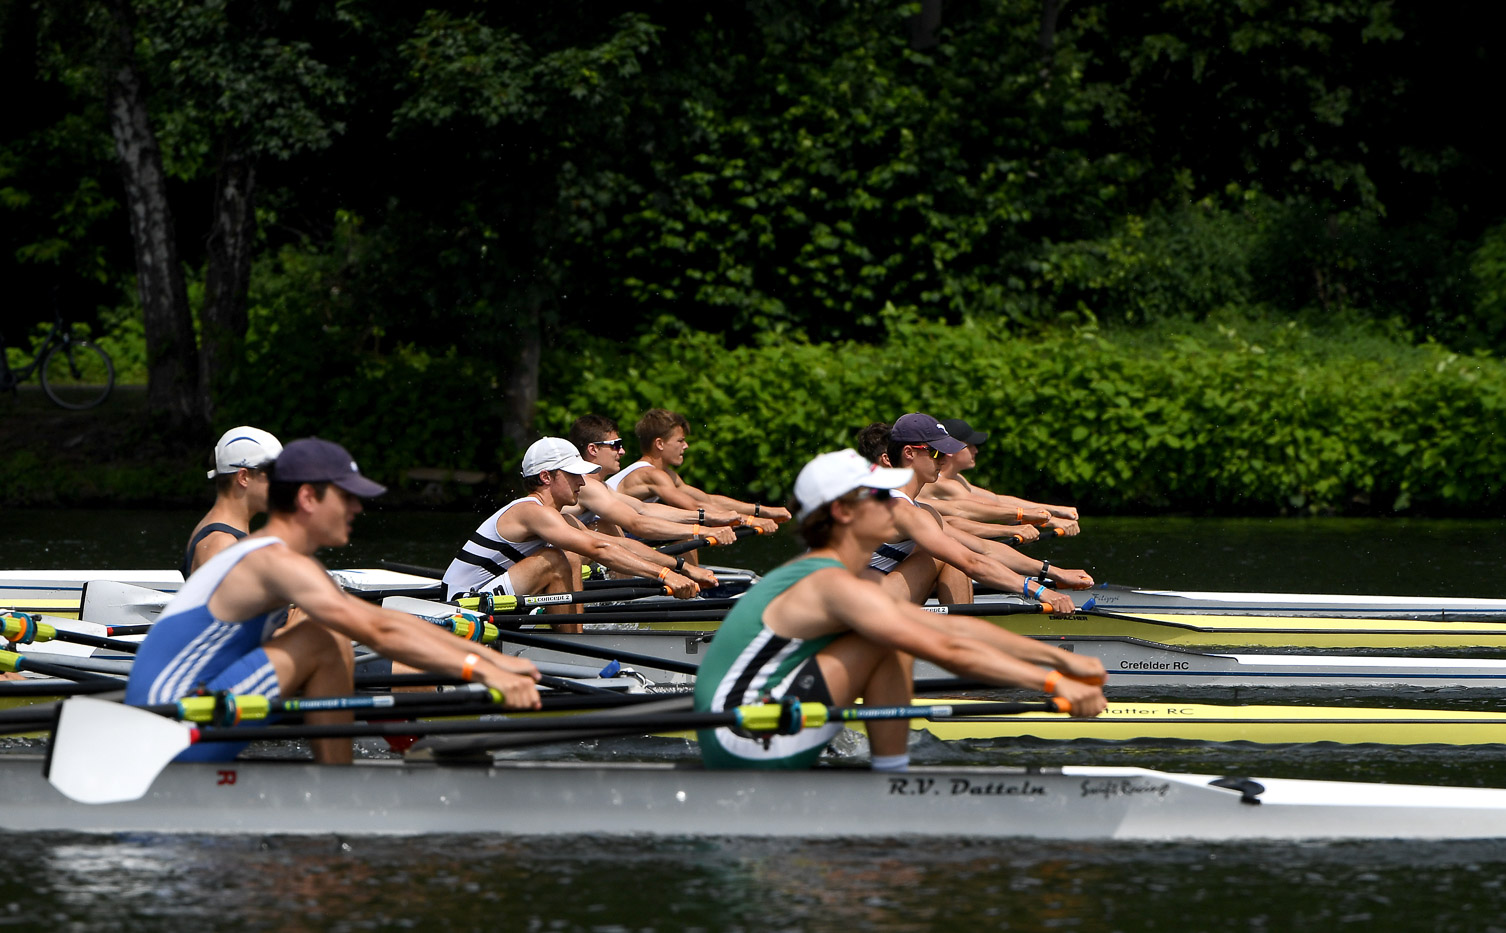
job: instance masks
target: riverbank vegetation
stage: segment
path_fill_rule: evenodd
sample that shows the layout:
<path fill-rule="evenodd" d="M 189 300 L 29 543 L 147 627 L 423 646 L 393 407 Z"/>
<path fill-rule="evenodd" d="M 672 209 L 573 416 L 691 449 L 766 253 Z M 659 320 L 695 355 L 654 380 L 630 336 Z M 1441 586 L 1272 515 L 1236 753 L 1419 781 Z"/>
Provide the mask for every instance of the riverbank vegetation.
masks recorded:
<path fill-rule="evenodd" d="M 17 111 L 0 133 L 1 271 L 13 296 L 0 323 L 14 343 L 59 306 L 106 338 L 124 377 L 147 385 L 139 409 L 98 431 L 30 427 L 0 398 L 4 437 L 25 452 L 0 467 L 0 502 L 177 499 L 220 428 L 249 421 L 288 437 L 316 432 L 347 442 L 368 469 L 399 485 L 413 467 L 507 475 L 521 445 L 589 410 L 630 422 L 651 404 L 685 409 L 697 429 L 688 473 L 709 486 L 783 496 L 795 458 L 849 440 L 863 423 L 917 408 L 968 419 L 995 433 L 978 471 L 981 482 L 1104 511 L 1499 513 L 1506 452 L 1493 429 L 1506 383 L 1492 351 L 1506 331 L 1506 187 L 1463 88 L 1490 80 L 1486 42 L 1421 9 L 1368 0 L 1258 4 L 1025 0 L 895 3 L 521 5 L 309 3 L 0 2 L 0 56 Z"/>

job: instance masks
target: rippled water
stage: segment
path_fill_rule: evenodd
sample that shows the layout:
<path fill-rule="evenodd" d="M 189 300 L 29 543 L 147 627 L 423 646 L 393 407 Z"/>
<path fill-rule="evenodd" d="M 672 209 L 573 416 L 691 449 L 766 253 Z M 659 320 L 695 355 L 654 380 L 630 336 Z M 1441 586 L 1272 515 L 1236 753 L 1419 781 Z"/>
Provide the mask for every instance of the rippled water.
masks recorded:
<path fill-rule="evenodd" d="M 382 839 L 133 836 L 102 838 L 0 834 L 10 870 L 0 875 L 0 926 L 37 929 L 121 929 L 373 930 L 434 928 L 520 930 L 1099 930 L 1506 929 L 1506 842 L 1187 845 L 947 841 L 781 842 L 717 839 L 656 841 L 582 838 L 445 837 Z M 1100 580 L 1163 587 L 1496 596 L 1506 547 L 1496 522 L 1103 519 L 1088 522 L 1083 537 L 1040 546 L 1057 564 L 1087 566 Z M 917 761 L 1018 764 L 1126 764 L 1200 772 L 1506 786 L 1506 747 L 1393 749 L 1320 745 L 1282 748 L 1184 743 L 1115 745 L 1024 743 L 923 743 L 916 750 Z M 53 513 L 14 511 L 0 515 L 0 567 L 134 567 L 171 566 L 196 513 Z M 325 557 L 335 566 L 361 566 L 383 558 L 441 567 L 474 523 L 474 515 L 376 513 L 359 520 L 354 548 Z M 795 551 L 792 540 L 747 541 L 715 558 L 764 570 Z M 685 744 L 639 742 L 554 751 L 571 756 L 688 756 Z"/>

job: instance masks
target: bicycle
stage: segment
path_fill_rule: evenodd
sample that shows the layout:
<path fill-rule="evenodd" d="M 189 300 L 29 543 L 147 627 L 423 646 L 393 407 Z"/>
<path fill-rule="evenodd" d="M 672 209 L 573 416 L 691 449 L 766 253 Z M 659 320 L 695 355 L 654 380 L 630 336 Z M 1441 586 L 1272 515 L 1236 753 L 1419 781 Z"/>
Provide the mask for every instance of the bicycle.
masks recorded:
<path fill-rule="evenodd" d="M 19 384 L 38 371 L 43 391 L 52 402 L 67 410 L 85 410 L 101 404 L 111 394 L 115 379 L 113 363 L 107 353 L 91 341 L 74 336 L 71 328 L 65 325 L 60 312 L 55 312 L 54 324 L 29 364 L 12 370 L 5 358 L 4 340 L 0 337 L 0 391 L 18 392 Z"/>

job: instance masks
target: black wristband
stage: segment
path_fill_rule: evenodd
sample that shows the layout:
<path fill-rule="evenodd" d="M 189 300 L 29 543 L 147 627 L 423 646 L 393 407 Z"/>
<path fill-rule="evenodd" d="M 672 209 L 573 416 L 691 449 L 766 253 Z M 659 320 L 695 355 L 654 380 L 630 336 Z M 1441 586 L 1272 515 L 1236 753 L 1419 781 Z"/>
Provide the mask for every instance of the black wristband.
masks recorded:
<path fill-rule="evenodd" d="M 1042 567 L 1040 573 L 1040 577 L 1044 578 L 1047 574 L 1050 567 L 1050 563 L 1049 559 L 1043 559 Z"/>
<path fill-rule="evenodd" d="M 755 504 L 755 508 L 753 513 L 754 517 L 761 517 L 761 504 Z"/>
<path fill-rule="evenodd" d="M 698 524 L 705 524 L 705 511 L 703 507 L 698 510 Z"/>
<path fill-rule="evenodd" d="M 685 564 L 685 558 L 679 555 L 676 559 L 676 563 L 674 568 L 677 573 L 683 571 Z"/>

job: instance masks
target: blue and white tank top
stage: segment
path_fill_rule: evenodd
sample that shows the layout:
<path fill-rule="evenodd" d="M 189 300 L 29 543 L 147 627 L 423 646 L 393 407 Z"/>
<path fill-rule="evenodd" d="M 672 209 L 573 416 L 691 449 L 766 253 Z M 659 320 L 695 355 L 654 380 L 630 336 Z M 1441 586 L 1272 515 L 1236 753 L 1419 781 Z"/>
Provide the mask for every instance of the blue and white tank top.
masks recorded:
<path fill-rule="evenodd" d="M 537 538 L 526 542 L 515 542 L 502 538 L 497 530 L 497 524 L 502 515 L 514 507 L 524 503 L 545 507 L 535 496 L 525 496 L 508 503 L 480 524 L 463 545 L 447 569 L 441 581 L 446 585 L 447 600 L 461 593 L 481 591 L 510 568 L 535 552 L 546 546 L 547 542 Z"/>
<path fill-rule="evenodd" d="M 126 702 L 136 705 L 170 703 L 188 695 L 265 642 L 285 621 L 289 607 L 282 606 L 243 620 L 225 620 L 214 617 L 207 604 L 227 575 L 247 554 L 264 547 L 284 544 L 278 537 L 260 537 L 241 540 L 215 555 L 195 572 L 169 602 L 136 653 L 126 692 Z"/>

